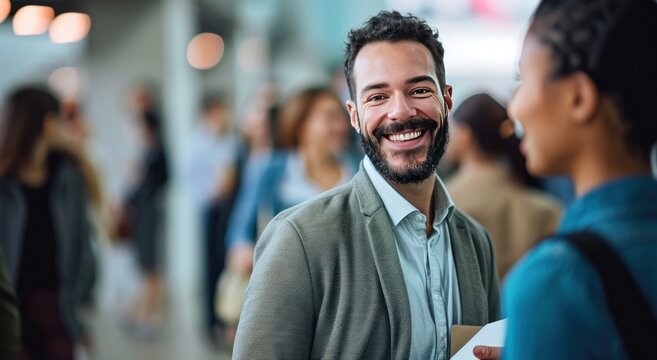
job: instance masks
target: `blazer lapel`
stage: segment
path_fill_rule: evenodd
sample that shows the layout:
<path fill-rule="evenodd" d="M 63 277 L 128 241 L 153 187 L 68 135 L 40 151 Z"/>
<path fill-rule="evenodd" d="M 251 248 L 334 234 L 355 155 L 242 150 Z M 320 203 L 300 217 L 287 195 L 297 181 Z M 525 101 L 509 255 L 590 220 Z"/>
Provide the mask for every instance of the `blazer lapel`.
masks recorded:
<path fill-rule="evenodd" d="M 483 283 L 476 254 L 469 231 L 458 216 L 454 216 L 449 223 L 449 229 L 452 248 L 459 285 L 461 305 L 462 321 L 462 325 L 478 325 L 486 321 L 486 317 L 484 311 L 487 307 L 485 294 L 483 292 Z"/>
<path fill-rule="evenodd" d="M 411 337 L 411 325 L 410 304 L 403 274 L 395 241 L 391 222 L 383 204 L 361 165 L 361 169 L 354 178 L 354 186 L 356 190 L 361 210 L 366 219 L 366 232 L 371 249 L 387 309 L 390 321 L 391 339 L 391 358 L 396 359 L 407 359 L 410 353 Z"/>

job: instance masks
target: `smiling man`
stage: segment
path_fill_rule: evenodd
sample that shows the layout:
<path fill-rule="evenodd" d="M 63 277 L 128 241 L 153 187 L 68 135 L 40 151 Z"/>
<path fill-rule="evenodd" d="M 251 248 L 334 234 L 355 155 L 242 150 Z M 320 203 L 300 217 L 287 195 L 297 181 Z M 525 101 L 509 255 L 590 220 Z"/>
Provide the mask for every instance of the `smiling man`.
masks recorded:
<path fill-rule="evenodd" d="M 437 33 L 422 20 L 394 12 L 381 12 L 362 27 L 351 31 L 348 38 L 344 68 L 352 97 L 347 104 L 353 126 L 360 135 L 366 154 L 359 171 L 350 184 L 324 194 L 315 199 L 281 213 L 270 223 L 256 246 L 255 264 L 237 336 L 234 353 L 236 359 L 274 358 L 421 359 L 448 359 L 449 335 L 452 324 L 483 325 L 499 317 L 498 285 L 491 245 L 487 234 L 479 225 L 456 209 L 435 171 L 448 141 L 447 116 L 452 105 L 451 88 L 445 82 L 442 47 Z"/>

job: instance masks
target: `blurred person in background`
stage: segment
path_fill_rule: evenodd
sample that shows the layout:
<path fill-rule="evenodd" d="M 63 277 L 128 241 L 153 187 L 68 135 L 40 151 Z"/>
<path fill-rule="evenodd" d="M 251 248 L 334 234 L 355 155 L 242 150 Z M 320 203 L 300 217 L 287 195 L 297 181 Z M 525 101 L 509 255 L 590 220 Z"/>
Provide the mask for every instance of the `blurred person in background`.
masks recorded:
<path fill-rule="evenodd" d="M 11 94 L 6 105 L 0 151 L 0 245 L 4 253 L 10 282 L 16 290 L 21 315 L 22 359 L 73 359 L 76 342 L 90 347 L 89 335 L 78 314 L 81 306 L 90 297 L 95 277 L 95 259 L 92 247 L 92 226 L 89 216 L 89 192 L 82 165 L 85 161 L 76 143 L 70 139 L 58 100 L 49 92 L 40 88 L 24 87 Z"/>
<path fill-rule="evenodd" d="M 135 247 L 137 264 L 142 276 L 142 284 L 141 291 L 129 315 L 128 324 L 137 336 L 149 338 L 157 335 L 161 326 L 164 294 L 163 263 L 165 237 L 164 232 L 166 189 L 169 179 L 169 170 L 167 156 L 164 145 L 163 124 L 156 109 L 154 96 L 152 90 L 147 88 L 138 88 L 135 93 L 134 101 L 138 112 L 137 127 L 142 145 L 142 153 L 139 161 L 135 168 L 134 181 L 123 206 L 123 216 L 130 237 Z"/>
<path fill-rule="evenodd" d="M 214 95 L 204 100 L 202 117 L 193 130 L 191 144 L 192 150 L 187 164 L 186 179 L 202 217 L 202 224 L 204 243 L 204 301 L 203 314 L 207 336 L 214 344 L 223 338 L 222 331 L 223 325 L 215 314 L 215 296 L 217 280 L 224 268 L 226 254 L 225 233 L 236 190 L 236 170 L 240 145 L 237 137 L 230 132 L 229 111 L 222 97 Z"/>
<path fill-rule="evenodd" d="M 253 261 L 253 251 L 256 239 L 253 229 L 257 227 L 258 219 L 263 210 L 267 213 L 267 221 L 279 212 L 309 199 L 329 189 L 349 181 L 355 172 L 356 163 L 348 154 L 343 153 L 349 131 L 347 114 L 338 97 L 329 88 L 317 87 L 303 90 L 291 97 L 283 106 L 280 111 L 277 125 L 280 150 L 258 158 L 248 166 L 254 171 L 245 171 L 233 214 L 230 221 L 227 237 L 229 252 L 229 265 L 234 273 L 247 275 L 251 273 Z"/>
<path fill-rule="evenodd" d="M 18 310 L 18 304 L 15 293 L 11 286 L 8 276 L 3 252 L 0 246 L 0 358 L 11 360 L 18 358 L 20 347 L 20 318 Z"/>
<path fill-rule="evenodd" d="M 275 85 L 271 84 L 267 84 L 257 90 L 253 100 L 248 103 L 240 125 L 240 133 L 243 141 L 242 146 L 245 148 L 239 153 L 242 156 L 241 163 L 244 170 L 248 167 L 248 163 L 259 163 L 261 157 L 269 157 L 274 146 L 276 115 L 278 114 L 277 97 L 277 90 Z"/>
<path fill-rule="evenodd" d="M 657 77 L 657 3 L 653 0 L 542 0 L 536 9 L 527 32 L 520 61 L 520 84 L 509 105 L 509 114 L 523 125 L 524 133 L 521 146 L 527 157 L 528 168 L 535 175 L 569 175 L 573 180 L 578 198 L 567 209 L 556 235 L 544 241 L 527 255 L 508 277 L 504 291 L 503 306 L 508 319 L 505 347 L 502 354 L 505 359 L 652 359 L 656 357 L 654 345 L 657 333 L 657 182 L 651 174 L 651 158 L 657 160 L 657 108 L 654 101 Z M 483 355 L 494 355 L 490 348 L 479 348 Z"/>
<path fill-rule="evenodd" d="M 350 99 L 349 88 L 344 72 L 342 64 L 336 68 L 331 73 L 331 87 L 334 92 L 337 93 L 344 104 Z M 348 151 L 356 158 L 362 158 L 365 154 L 359 136 L 356 132 L 350 132 L 350 136 L 348 138 L 348 145 L 347 143 Z"/>
<path fill-rule="evenodd" d="M 488 94 L 477 94 L 465 99 L 452 115 L 450 143 L 444 161 L 458 164 L 458 169 L 445 185 L 457 206 L 480 223 L 489 231 L 494 249 L 499 275 L 501 280 L 517 260 L 541 238 L 553 233 L 556 229 L 561 213 L 561 205 L 543 193 L 525 186 L 526 170 L 524 160 L 519 149 L 519 141 L 514 135 L 514 124 L 508 117 L 504 107 Z"/>
<path fill-rule="evenodd" d="M 231 265 L 238 273 L 249 273 L 251 269 L 253 247 L 256 240 L 246 230 L 253 228 L 258 219 L 258 211 L 265 206 L 270 212 L 270 218 L 281 211 L 309 199 L 318 194 L 348 181 L 355 172 L 355 161 L 342 152 L 346 143 L 348 132 L 347 114 L 338 97 L 328 88 L 310 88 L 297 93 L 283 106 L 277 123 L 279 150 L 260 158 L 250 166 L 261 170 L 255 179 L 244 178 L 238 196 L 235 211 L 230 223 L 227 240 L 229 244 Z"/>

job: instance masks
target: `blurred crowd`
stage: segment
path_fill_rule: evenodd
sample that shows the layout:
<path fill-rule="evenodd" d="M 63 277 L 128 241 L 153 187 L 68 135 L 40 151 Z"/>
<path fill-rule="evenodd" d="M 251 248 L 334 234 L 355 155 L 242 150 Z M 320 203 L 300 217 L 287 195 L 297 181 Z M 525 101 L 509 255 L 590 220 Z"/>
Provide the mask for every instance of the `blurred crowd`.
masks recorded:
<path fill-rule="evenodd" d="M 252 99 L 238 110 L 227 93 L 207 92 L 184 124 L 189 127 L 186 152 L 181 162 L 173 161 L 172 139 L 176 139 L 158 85 L 135 83 L 125 104 L 134 119 L 130 127 L 136 142 L 133 165 L 126 170 L 104 166 L 93 140 L 95 130 L 80 99 L 66 97 L 44 84 L 23 84 L 14 88 L 1 102 L 0 135 L 0 358 L 41 359 L 93 358 L 100 339 L 91 332 L 91 320 L 98 311 L 100 279 L 112 277 L 104 263 L 120 249 L 127 249 L 138 278 L 133 295 L 119 294 L 112 298 L 117 327 L 136 342 L 151 343 L 163 340 L 173 289 L 167 288 L 167 245 L 173 234 L 167 232 L 173 213 L 170 199 L 174 182 L 184 185 L 186 199 L 193 205 L 199 236 L 200 297 L 196 298 L 195 309 L 200 319 L 199 329 L 208 345 L 226 352 L 232 350 L 253 266 L 256 242 L 269 222 L 280 212 L 301 204 L 325 192 L 350 183 L 363 166 L 364 151 L 360 136 L 355 136 L 345 99 L 349 91 L 341 70 L 332 75 L 331 83 L 306 86 L 285 94 L 271 81 L 250 90 Z M 564 211 L 574 199 L 573 183 L 567 178 L 542 178 L 530 173 L 525 155 L 545 152 L 521 147 L 522 129 L 507 111 L 525 116 L 558 108 L 554 103 L 537 109 L 526 88 L 514 95 L 515 106 L 507 107 L 507 100 L 484 90 L 458 96 L 453 112 L 445 111 L 449 142 L 438 171 L 456 207 L 487 229 L 502 289 L 509 273 L 531 249 L 558 231 Z M 579 90 L 598 80 L 605 86 L 619 86 L 618 94 L 636 95 L 645 109 L 620 100 L 615 106 L 646 112 L 653 87 L 630 92 L 631 87 L 610 74 L 624 62 L 610 51 L 589 62 L 601 68 Z M 601 148 L 620 144 L 620 125 L 603 129 L 587 138 L 598 147 L 592 152 L 603 166 L 630 165 L 636 151 L 618 152 L 627 157 L 603 159 Z M 644 139 L 654 135 L 654 125 L 639 124 L 626 132 L 656 164 L 656 146 Z M 553 163 L 566 160 L 559 150 L 578 140 L 574 134 L 571 141 L 552 146 L 532 140 L 557 154 Z M 536 140 L 546 133 L 556 139 L 566 135 L 529 123 Z M 588 63 L 572 54 L 560 54 L 559 66 Z M 121 191 L 110 191 L 110 177 L 126 179 Z M 516 279 L 515 294 L 525 294 L 523 283 Z M 645 155 L 636 164 L 646 167 Z M 540 173 L 574 173 L 560 170 Z M 631 73 L 637 83 L 642 75 Z M 648 224 L 652 219 L 637 216 Z M 523 308 L 519 301 L 510 306 Z"/>
<path fill-rule="evenodd" d="M 75 352 L 93 353 L 94 340 L 86 330 L 84 311 L 93 311 L 99 258 L 105 247 L 124 246 L 131 249 L 141 279 L 138 292 L 121 311 L 121 326 L 135 339 L 152 340 L 159 338 L 167 304 L 164 280 L 166 201 L 171 175 L 180 174 L 201 220 L 202 248 L 202 299 L 198 302 L 208 343 L 228 350 L 232 345 L 253 262 L 255 241 L 266 224 L 279 212 L 350 181 L 363 157 L 361 146 L 351 134 L 348 115 L 339 94 L 345 92 L 343 81 L 333 85 L 308 87 L 282 99 L 273 84 L 254 89 L 254 99 L 238 119 L 223 94 L 207 94 L 200 106 L 201 119 L 190 121 L 191 146 L 182 168 L 172 170 L 165 138 L 166 127 L 155 87 L 137 86 L 132 93 L 130 107 L 135 115 L 134 132 L 140 143 L 137 161 L 126 176 L 132 180 L 121 198 L 108 197 L 101 171 L 87 142 L 92 131 L 80 106 L 73 101 L 60 101 L 48 87 L 28 85 L 18 88 L 5 100 L 0 161 L 0 231 L 2 262 L 16 297 L 21 315 L 21 353 L 26 359 L 57 358 Z M 456 205 L 489 229 L 501 279 L 535 242 L 555 231 L 563 204 L 547 192 L 545 182 L 528 174 L 515 130 L 502 102 L 483 92 L 464 99 L 450 119 L 451 142 L 440 170 L 449 180 L 447 185 Z"/>

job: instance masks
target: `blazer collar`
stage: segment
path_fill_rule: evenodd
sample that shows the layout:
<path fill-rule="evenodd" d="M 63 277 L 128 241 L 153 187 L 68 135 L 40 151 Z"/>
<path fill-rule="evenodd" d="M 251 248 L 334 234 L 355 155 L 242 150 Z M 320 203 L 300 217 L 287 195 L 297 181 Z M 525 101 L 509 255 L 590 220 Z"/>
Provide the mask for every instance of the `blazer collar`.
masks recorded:
<path fill-rule="evenodd" d="M 367 174 L 361 161 L 359 169 L 352 181 L 358 200 L 360 209 L 363 215 L 370 217 L 377 211 L 382 208 L 384 208 L 384 204 Z"/>
<path fill-rule="evenodd" d="M 395 242 L 392 223 L 379 196 L 361 164 L 360 169 L 352 181 L 358 199 L 361 212 L 366 218 L 367 234 L 373 255 L 391 323 L 392 348 L 393 358 L 407 358 L 410 353 L 411 329 L 410 305 L 407 291 Z M 448 222 L 453 254 L 458 277 L 461 302 L 462 323 L 475 325 L 485 323 L 488 319 L 485 311 L 487 304 L 477 254 L 470 231 L 466 225 L 462 215 L 456 210 Z"/>
<path fill-rule="evenodd" d="M 410 305 L 406 286 L 395 242 L 392 223 L 379 196 L 361 164 L 360 169 L 352 181 L 359 203 L 360 210 L 365 217 L 367 240 L 371 248 L 382 291 L 390 320 L 391 342 L 391 359 L 407 359 L 410 354 L 411 338 L 411 324 Z"/>
<path fill-rule="evenodd" d="M 487 304 L 485 300 L 487 297 L 484 291 L 484 283 L 481 276 L 480 265 L 477 261 L 478 257 L 472 238 L 472 234 L 466 225 L 461 214 L 456 213 L 448 224 L 453 255 L 458 278 L 461 303 L 462 325 L 479 325 L 488 321 L 487 314 L 483 309 L 487 309 Z"/>

